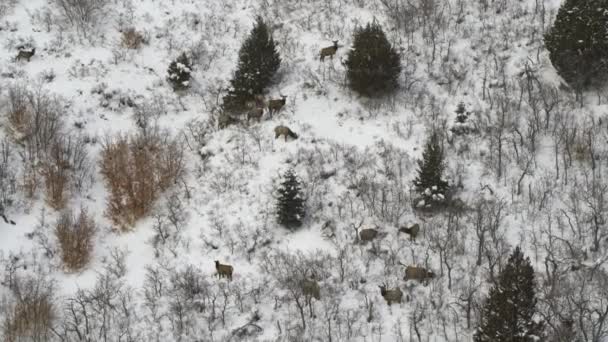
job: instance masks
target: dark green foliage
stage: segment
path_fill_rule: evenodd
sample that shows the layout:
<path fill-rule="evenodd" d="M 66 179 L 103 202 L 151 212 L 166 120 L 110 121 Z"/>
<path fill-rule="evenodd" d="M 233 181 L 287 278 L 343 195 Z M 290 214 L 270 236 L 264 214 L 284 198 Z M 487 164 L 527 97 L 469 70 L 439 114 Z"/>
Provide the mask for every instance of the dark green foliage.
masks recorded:
<path fill-rule="evenodd" d="M 190 60 L 186 54 L 182 53 L 177 59 L 171 62 L 167 72 L 168 74 L 167 79 L 171 84 L 174 90 L 183 90 L 188 88 L 191 77 L 192 68 L 192 64 Z"/>
<path fill-rule="evenodd" d="M 454 134 L 458 135 L 462 135 L 470 133 L 474 129 L 471 127 L 471 123 L 469 119 L 471 112 L 468 111 L 464 103 L 460 102 L 457 107 L 456 112 L 455 110 L 456 118 L 455 123 L 451 130 Z"/>
<path fill-rule="evenodd" d="M 608 0 L 566 0 L 559 10 L 553 26 L 544 38 L 552 63 L 562 78 L 577 90 L 581 90 L 592 85 L 596 82 L 603 81 L 608 70 L 607 58 L 608 54 L 608 37 L 607 33 L 608 17 Z"/>
<path fill-rule="evenodd" d="M 535 295 L 535 276 L 529 258 L 525 257 L 518 246 L 510 257 L 507 264 L 499 276 L 498 283 L 490 289 L 489 295 L 483 307 L 480 325 L 474 337 L 474 342 L 530 342 L 543 341 L 543 324 L 534 321 L 536 300 Z"/>
<path fill-rule="evenodd" d="M 464 124 L 466 121 L 469 115 L 469 112 L 467 111 L 466 110 L 465 104 L 462 102 L 460 102 L 457 107 L 456 112 L 455 110 L 456 116 L 456 122 L 462 124 Z"/>
<path fill-rule="evenodd" d="M 258 16 L 255 26 L 248 37 L 243 44 L 239 52 L 239 57 L 238 66 L 231 83 L 231 89 L 228 94 L 224 98 L 224 109 L 231 111 L 237 111 L 244 110 L 246 102 L 253 99 L 254 95 L 262 94 L 265 88 L 269 86 L 277 70 L 279 69 L 281 61 L 279 54 L 276 50 L 275 43 L 269 31 L 267 24 Z"/>
<path fill-rule="evenodd" d="M 414 181 L 416 191 L 422 196 L 425 206 L 430 206 L 435 203 L 444 202 L 449 183 L 443 180 L 444 162 L 443 150 L 439 144 L 439 138 L 435 132 L 430 137 L 425 147 L 423 154 L 423 159 L 418 161 L 419 168 L 417 177 Z"/>
<path fill-rule="evenodd" d="M 299 180 L 293 170 L 289 169 L 284 173 L 283 180 L 278 190 L 277 207 L 277 217 L 278 223 L 290 229 L 296 228 L 300 226 L 305 215 L 305 201 Z"/>
<path fill-rule="evenodd" d="M 348 80 L 351 88 L 361 94 L 369 96 L 376 95 L 391 91 L 398 87 L 398 80 L 401 70 L 400 56 L 398 54 L 388 41 L 379 24 L 372 23 L 363 28 L 357 29 L 354 35 L 354 41 L 353 48 L 349 53 L 346 63 Z"/>

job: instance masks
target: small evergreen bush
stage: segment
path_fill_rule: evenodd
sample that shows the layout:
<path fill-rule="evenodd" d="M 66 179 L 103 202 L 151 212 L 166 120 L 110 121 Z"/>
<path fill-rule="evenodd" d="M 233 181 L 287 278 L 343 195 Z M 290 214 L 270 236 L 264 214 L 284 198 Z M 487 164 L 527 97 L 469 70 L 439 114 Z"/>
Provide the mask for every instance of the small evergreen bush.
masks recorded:
<path fill-rule="evenodd" d="M 168 75 L 167 79 L 172 85 L 173 89 L 177 91 L 182 90 L 189 88 L 192 70 L 192 64 L 190 60 L 186 54 L 182 53 L 176 60 L 172 61 L 168 69 Z"/>
<path fill-rule="evenodd" d="M 388 41 L 380 25 L 372 23 L 363 28 L 357 29 L 354 35 L 354 43 L 346 61 L 348 81 L 351 89 L 361 94 L 368 96 L 378 95 L 383 93 L 392 91 L 398 87 L 398 80 L 401 70 L 400 56 L 398 54 Z"/>
<path fill-rule="evenodd" d="M 420 198 L 416 199 L 415 207 L 431 209 L 438 204 L 445 202 L 449 183 L 443 180 L 444 162 L 443 150 L 439 144 L 439 139 L 436 133 L 433 133 L 426 144 L 422 160 L 418 161 L 419 166 L 418 175 L 414 182 L 416 191 L 420 194 Z"/>
<path fill-rule="evenodd" d="M 278 189 L 277 208 L 277 219 L 279 224 L 289 229 L 293 229 L 301 226 L 305 213 L 305 201 L 302 189 L 301 184 L 293 170 L 289 168 L 283 176 L 283 180 Z"/>
<path fill-rule="evenodd" d="M 523 255 L 518 246 L 509 258 L 508 263 L 500 274 L 498 284 L 494 285 L 490 290 L 488 298 L 483 306 L 480 325 L 474 336 L 474 342 L 524 342 L 543 341 L 543 324 L 534 320 L 536 301 L 535 295 L 536 285 L 534 271 L 529 259 Z"/>
<path fill-rule="evenodd" d="M 239 52 L 239 57 L 238 66 L 231 81 L 231 89 L 228 94 L 224 98 L 224 109 L 231 111 L 237 111 L 244 110 L 246 102 L 252 100 L 255 95 L 262 94 L 265 88 L 269 86 L 275 74 L 280 66 L 281 60 L 274 41 L 267 25 L 259 16 L 255 25 L 247 39 L 244 42 Z"/>
<path fill-rule="evenodd" d="M 608 56 L 608 12 L 605 0 L 587 0 L 583 1 L 573 0 L 566 0 L 559 10 L 552 28 L 545 35 L 544 40 L 552 63 L 562 78 L 576 90 L 579 91 L 590 86 L 595 82 L 603 81 L 608 70 L 607 60 Z"/>

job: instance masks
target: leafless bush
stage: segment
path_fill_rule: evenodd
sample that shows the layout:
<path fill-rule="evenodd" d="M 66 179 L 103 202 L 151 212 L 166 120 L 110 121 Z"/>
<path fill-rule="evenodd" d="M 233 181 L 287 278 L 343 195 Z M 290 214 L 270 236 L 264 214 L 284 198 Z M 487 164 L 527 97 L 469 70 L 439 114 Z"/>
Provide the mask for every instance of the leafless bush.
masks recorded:
<path fill-rule="evenodd" d="M 101 18 L 104 13 L 105 8 L 108 2 L 107 0 L 54 0 L 54 2 L 59 8 L 65 19 L 73 26 L 74 26 L 87 38 L 89 30 L 94 27 Z"/>
<path fill-rule="evenodd" d="M 46 202 L 53 208 L 58 210 L 64 207 L 67 199 L 66 192 L 71 184 L 74 190 L 81 191 L 85 186 L 90 175 L 90 165 L 85 147 L 84 139 L 81 137 L 74 138 L 70 136 L 64 136 L 57 139 L 53 144 L 49 152 L 42 165 L 41 172 L 45 180 L 46 190 Z"/>
<path fill-rule="evenodd" d="M 143 34 L 139 32 L 132 27 L 123 30 L 121 38 L 121 42 L 124 47 L 128 49 L 139 49 L 143 43 L 144 45 L 146 41 Z"/>
<path fill-rule="evenodd" d="M 62 260 L 65 266 L 70 270 L 78 270 L 84 267 L 90 259 L 93 247 L 93 238 L 96 230 L 96 226 L 93 220 L 88 214 L 85 208 L 81 208 L 77 218 L 70 209 L 63 212 L 55 226 L 55 235 L 59 243 Z"/>
<path fill-rule="evenodd" d="M 49 341 L 52 335 L 51 331 L 53 322 L 55 319 L 55 309 L 53 301 L 53 293 L 54 287 L 52 283 L 47 280 L 42 276 L 24 276 L 16 281 L 13 291 L 15 301 L 6 314 L 4 318 L 2 329 L 3 331 L 3 340 L 8 342 L 27 341 Z"/>
<path fill-rule="evenodd" d="M 161 193 L 171 187 L 185 173 L 184 156 L 181 144 L 166 133 L 155 131 L 147 135 L 139 133 L 131 137 L 121 136 L 115 139 L 108 139 L 103 147 L 101 165 L 101 171 L 110 192 L 106 214 L 112 221 L 123 229 L 133 225 L 137 220 L 145 216 Z"/>

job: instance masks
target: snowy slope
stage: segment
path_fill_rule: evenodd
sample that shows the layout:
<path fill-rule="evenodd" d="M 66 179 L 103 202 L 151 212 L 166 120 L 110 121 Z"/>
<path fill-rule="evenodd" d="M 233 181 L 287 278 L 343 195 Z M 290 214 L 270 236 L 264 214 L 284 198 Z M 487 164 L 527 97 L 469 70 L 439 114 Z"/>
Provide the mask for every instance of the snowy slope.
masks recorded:
<path fill-rule="evenodd" d="M 411 2 L 407 10 L 399 0 L 130 0 L 110 1 L 96 24 L 86 34 L 64 21 L 54 1 L 17 0 L 0 19 L 0 94 L 5 112 L 9 88 L 20 84 L 61 97 L 65 134 L 88 136 L 87 152 L 91 163 L 91 182 L 82 193 L 71 194 L 69 208 L 87 207 L 98 225 L 92 259 L 85 269 L 74 274 L 63 269 L 51 229 L 60 214 L 45 204 L 42 189 L 31 199 L 18 191 L 6 214 L 18 224 L 1 226 L 0 248 L 4 264 L 17 253 L 28 268 L 17 272 L 42 275 L 54 282 L 55 328 L 65 332 L 71 319 L 69 305 L 76 298 L 88 298 L 94 323 L 86 341 L 240 341 L 470 341 L 490 280 L 505 262 L 512 247 L 520 244 L 536 267 L 540 310 L 548 317 L 566 303 L 556 300 L 552 308 L 547 256 L 555 260 L 564 284 L 571 280 L 566 271 L 574 264 L 600 267 L 605 260 L 605 221 L 600 224 L 602 248 L 593 252 L 591 218 L 603 217 L 608 209 L 585 181 L 605 174 L 606 152 L 604 145 L 606 99 L 603 91 L 587 93 L 583 109 L 563 87 L 545 52 L 541 37 L 552 21 L 560 2 L 508 1 L 479 1 Z M 133 107 L 119 103 L 121 96 L 155 112 L 156 125 L 183 140 L 188 176 L 159 199 L 152 213 L 126 232 L 117 231 L 105 213 L 108 194 L 98 167 L 104 138 L 137 131 Z M 268 91 L 269 97 L 289 96 L 284 111 L 259 123 L 210 129 L 204 139 L 196 140 L 191 131 L 217 118 L 217 102 L 232 76 L 240 46 L 258 14 L 270 24 L 283 61 L 275 83 Z M 401 90 L 381 100 L 364 99 L 346 88 L 343 64 L 355 28 L 373 20 L 378 21 L 402 56 Z M 411 208 L 418 160 L 431 128 L 443 131 L 448 179 L 469 211 L 424 215 Z M 281 172 L 293 166 L 303 182 L 308 200 L 308 215 L 302 230 L 289 233 L 274 220 L 275 191 Z M 191 90 L 176 94 L 165 80 L 168 64 L 183 51 L 198 53 Z M 312 301 L 314 315 L 289 284 L 308 269 L 316 269 L 322 298 Z M 165 245 L 155 246 L 155 223 L 166 216 L 171 203 L 179 203 L 180 220 Z M 462 100 L 473 113 L 476 132 L 463 137 L 450 133 L 457 105 Z M 135 51 L 121 47 L 119 29 L 128 27 L 144 32 L 148 42 Z M 403 280 L 404 265 L 424 265 L 438 275 L 427 284 Z M 402 288 L 408 301 L 388 307 L 377 287 L 383 283 Z M 380 238 L 369 244 L 357 243 L 354 226 L 379 228 Z M 341 47 L 332 61 L 319 62 L 318 50 L 338 39 Z M 37 48 L 32 61 L 14 61 L 18 46 L 27 41 Z M 23 169 L 18 146 L 5 130 L 1 130 L 13 147 L 12 163 L 19 182 Z M 234 266 L 233 282 L 215 277 L 214 260 Z M 274 139 L 274 126 L 285 124 L 301 136 L 296 140 Z M 605 290 L 590 283 L 585 295 L 605 308 Z M 423 231 L 415 242 L 397 228 L 419 222 Z M 15 295 L 3 285 L 2 317 L 9 313 Z M 488 229 L 480 265 L 478 261 L 479 229 Z M 589 315 L 579 329 L 594 331 L 597 318 Z M 592 140 L 595 170 L 585 152 L 585 141 Z M 578 142 L 582 157 L 571 159 L 570 143 Z M 472 324 L 467 328 L 465 297 L 470 299 Z M 249 323 L 250 335 L 240 335 L 234 330 Z M 558 100 L 549 111 L 547 101 Z M 94 310 L 111 307 L 109 313 Z M 568 141 L 567 131 L 577 137 Z M 526 78 L 526 68 L 535 79 Z"/>

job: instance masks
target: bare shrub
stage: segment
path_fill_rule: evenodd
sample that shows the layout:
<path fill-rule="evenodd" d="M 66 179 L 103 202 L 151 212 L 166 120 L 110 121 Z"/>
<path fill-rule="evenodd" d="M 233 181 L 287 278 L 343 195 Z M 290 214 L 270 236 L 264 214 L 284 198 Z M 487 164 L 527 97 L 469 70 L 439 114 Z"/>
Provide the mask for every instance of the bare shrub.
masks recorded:
<path fill-rule="evenodd" d="M 125 29 L 122 33 L 121 40 L 122 46 L 128 49 L 140 49 L 141 45 L 145 43 L 145 39 L 142 33 L 138 32 L 132 27 Z"/>
<path fill-rule="evenodd" d="M 76 27 L 84 36 L 86 38 L 90 29 L 99 21 L 103 14 L 108 1 L 106 0 L 52 0 L 59 8 L 63 16 L 71 25 Z"/>
<path fill-rule="evenodd" d="M 82 190 L 87 178 L 90 173 L 90 165 L 82 136 L 76 138 L 68 136 L 58 138 L 53 144 L 49 152 L 42 165 L 41 172 L 45 180 L 46 192 L 46 200 L 48 205 L 57 210 L 64 208 L 67 200 L 66 193 L 70 184 L 76 190 Z"/>
<path fill-rule="evenodd" d="M 3 331 L 3 340 L 8 342 L 25 341 L 50 341 L 52 325 L 55 318 L 55 309 L 53 303 L 53 285 L 43 278 L 25 277 L 27 278 L 17 280 L 13 290 L 15 301 L 5 316 L 2 329 Z"/>
<path fill-rule="evenodd" d="M 81 208 L 77 218 L 71 210 L 64 211 L 57 222 L 55 228 L 55 235 L 59 243 L 62 260 L 66 268 L 73 271 L 81 269 L 89 262 L 93 247 L 93 238 L 96 230 L 96 226 L 93 220 L 88 214 L 86 209 Z"/>
<path fill-rule="evenodd" d="M 139 219 L 147 214 L 160 194 L 172 186 L 184 174 L 184 158 L 182 146 L 178 141 L 170 137 L 168 133 L 162 133 L 157 130 L 149 134 L 138 133 L 132 137 L 123 136 L 113 139 L 108 139 L 103 147 L 101 165 L 101 171 L 110 192 L 106 214 L 112 221 L 123 229 L 134 224 Z"/>

